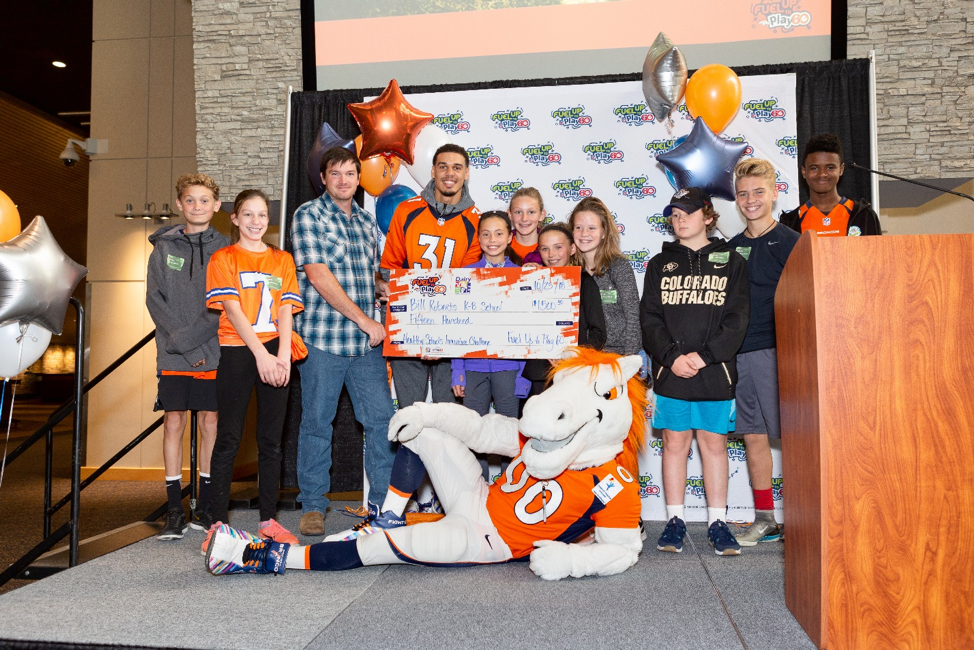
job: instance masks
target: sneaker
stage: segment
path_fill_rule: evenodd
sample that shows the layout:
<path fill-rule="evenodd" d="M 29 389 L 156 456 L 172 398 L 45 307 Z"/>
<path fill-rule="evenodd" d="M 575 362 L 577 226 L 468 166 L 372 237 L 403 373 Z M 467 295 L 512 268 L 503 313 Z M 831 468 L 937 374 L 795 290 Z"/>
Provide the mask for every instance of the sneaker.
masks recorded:
<path fill-rule="evenodd" d="M 444 510 L 435 493 L 428 502 L 417 502 L 418 512 L 426 514 L 444 514 Z"/>
<path fill-rule="evenodd" d="M 686 524 L 681 518 L 674 516 L 668 521 L 664 530 L 657 543 L 657 550 L 678 553 L 682 552 L 684 540 L 686 533 Z"/>
<path fill-rule="evenodd" d="M 347 541 L 384 530 L 394 529 L 406 525 L 405 518 L 396 514 L 390 510 L 379 514 L 377 505 L 369 504 L 370 511 L 368 517 L 348 530 L 328 536 L 323 540 L 324 542 Z"/>
<path fill-rule="evenodd" d="M 189 525 L 192 529 L 203 531 L 208 531 L 213 525 L 212 517 L 207 510 L 197 510 L 192 513 Z"/>
<path fill-rule="evenodd" d="M 727 526 L 725 522 L 718 520 L 711 525 L 708 531 L 709 540 L 717 555 L 740 555 L 741 547 Z"/>
<path fill-rule="evenodd" d="M 205 556 L 209 545 L 216 530 L 220 529 L 221 526 L 226 526 L 221 522 L 214 522 L 208 530 L 205 538 L 201 546 L 201 555 Z M 262 541 L 260 537 L 239 529 L 230 529 L 235 531 L 238 534 L 245 537 L 252 542 L 258 542 Z"/>
<path fill-rule="evenodd" d="M 260 574 L 275 573 L 284 574 L 286 566 L 286 558 L 290 545 L 271 541 L 252 541 L 253 536 L 243 531 L 222 524 L 215 528 L 206 553 L 206 567 L 214 575 L 221 575 L 237 573 L 256 573 Z"/>
<path fill-rule="evenodd" d="M 161 531 L 155 536 L 159 540 L 168 540 L 181 539 L 188 528 L 185 518 L 185 514 L 182 509 L 173 509 L 168 511 L 165 525 Z"/>
<path fill-rule="evenodd" d="M 783 535 L 781 529 L 775 521 L 773 512 L 770 513 L 770 517 L 759 511 L 756 515 L 754 523 L 735 536 L 739 545 L 748 547 L 754 546 L 758 543 L 774 542 L 782 539 Z"/>
<path fill-rule="evenodd" d="M 258 537 L 283 544 L 296 545 L 300 544 L 299 539 L 273 519 L 268 520 L 268 525 L 258 529 Z"/>
<path fill-rule="evenodd" d="M 301 534 L 307 536 L 319 536 L 324 535 L 325 529 L 324 525 L 325 519 L 324 514 L 319 511 L 310 511 L 303 514 L 300 520 L 299 529 Z"/>

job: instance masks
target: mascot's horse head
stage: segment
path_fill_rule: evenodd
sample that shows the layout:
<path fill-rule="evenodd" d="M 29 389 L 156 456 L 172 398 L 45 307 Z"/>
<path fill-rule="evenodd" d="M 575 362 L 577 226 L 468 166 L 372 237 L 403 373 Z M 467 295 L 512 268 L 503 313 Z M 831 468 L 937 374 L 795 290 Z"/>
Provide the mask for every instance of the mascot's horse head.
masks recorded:
<path fill-rule="evenodd" d="M 541 394 L 533 397 L 526 404 L 519 425 L 521 434 L 529 439 L 523 448 L 521 457 L 529 474 L 538 479 L 551 479 L 568 469 L 578 470 L 603 464 L 621 454 L 620 463 L 634 475 L 638 475 L 638 452 L 643 444 L 645 429 L 646 385 L 637 375 L 642 363 L 638 355 L 622 357 L 618 355 L 585 348 L 575 348 L 552 369 L 552 385 Z"/>

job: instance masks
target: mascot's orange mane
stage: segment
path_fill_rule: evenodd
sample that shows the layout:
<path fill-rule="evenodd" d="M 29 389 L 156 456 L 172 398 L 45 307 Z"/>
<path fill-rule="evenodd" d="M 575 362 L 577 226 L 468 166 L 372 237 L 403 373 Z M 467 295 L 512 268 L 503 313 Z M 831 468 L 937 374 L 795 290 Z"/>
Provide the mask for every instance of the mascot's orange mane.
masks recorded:
<path fill-rule="evenodd" d="M 632 423 L 619 457 L 619 463 L 633 475 L 638 477 L 638 454 L 644 444 L 646 422 L 647 388 L 645 383 L 637 374 L 627 381 L 627 392 L 632 408 Z M 560 371 L 590 366 L 593 379 L 599 365 L 610 365 L 617 376 L 621 378 L 621 370 L 617 361 L 622 357 L 616 354 L 600 351 L 585 347 L 572 348 L 572 355 L 559 361 L 549 371 L 549 379 Z"/>

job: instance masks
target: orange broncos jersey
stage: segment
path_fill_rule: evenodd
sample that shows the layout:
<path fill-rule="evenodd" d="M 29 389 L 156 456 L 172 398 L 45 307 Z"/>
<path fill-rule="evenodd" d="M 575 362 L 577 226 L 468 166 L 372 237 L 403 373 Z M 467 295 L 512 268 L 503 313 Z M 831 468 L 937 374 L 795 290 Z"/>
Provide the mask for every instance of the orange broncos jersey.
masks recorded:
<path fill-rule="evenodd" d="M 512 239 L 511 246 L 516 253 L 523 259 L 530 253 L 538 249 L 538 245 L 537 243 L 525 246 L 518 242 L 516 236 Z"/>
<path fill-rule="evenodd" d="M 810 201 L 800 206 L 799 213 L 801 220 L 801 231 L 815 230 L 818 236 L 837 237 L 843 237 L 847 235 L 848 223 L 853 207 L 853 200 L 842 198 L 838 204 L 832 209 L 828 215 L 823 215 Z"/>
<path fill-rule="evenodd" d="M 529 476 L 522 486 L 513 489 L 524 477 L 523 465 L 517 457 L 512 462 L 504 476 L 490 487 L 487 500 L 487 510 L 494 525 L 511 550 L 514 558 L 525 557 L 532 552 L 535 540 L 555 540 L 569 543 L 594 526 L 606 528 L 638 528 L 641 515 L 641 506 L 638 481 L 614 459 L 600 466 L 577 471 L 567 470 L 552 480 L 541 481 Z M 603 481 L 622 488 L 604 503 L 592 490 Z M 546 493 L 543 514 L 542 510 L 543 500 L 541 494 L 543 489 Z M 522 437 L 522 449 L 526 440 Z"/>
<path fill-rule="evenodd" d="M 402 201 L 392 216 L 380 265 L 385 269 L 436 268 L 461 268 L 480 260 L 482 255 L 477 234 L 480 213 L 475 206 L 443 218 L 438 218 L 425 200 L 418 196 Z"/>
<path fill-rule="evenodd" d="M 231 346 L 246 345 L 235 330 L 223 308 L 223 302 L 230 300 L 238 301 L 262 343 L 278 337 L 277 316 L 279 307 L 290 303 L 293 313 L 303 311 L 303 303 L 298 286 L 293 258 L 289 253 L 268 247 L 263 253 L 249 252 L 236 244 L 219 250 L 213 254 L 207 269 L 206 306 L 221 311 L 218 333 L 220 345 Z"/>

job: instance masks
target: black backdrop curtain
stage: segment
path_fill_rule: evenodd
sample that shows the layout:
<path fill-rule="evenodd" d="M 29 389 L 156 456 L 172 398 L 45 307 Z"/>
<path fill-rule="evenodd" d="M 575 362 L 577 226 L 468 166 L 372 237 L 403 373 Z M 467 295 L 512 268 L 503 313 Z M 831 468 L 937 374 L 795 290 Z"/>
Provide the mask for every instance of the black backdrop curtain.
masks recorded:
<path fill-rule="evenodd" d="M 797 135 L 800 157 L 805 143 L 812 134 L 830 132 L 838 136 L 844 146 L 845 159 L 868 165 L 870 161 L 869 116 L 869 62 L 865 59 L 736 67 L 735 72 L 740 76 L 794 73 L 796 77 Z M 347 103 L 362 102 L 366 96 L 378 96 L 383 88 L 364 89 L 293 93 L 291 99 L 291 126 L 287 198 L 286 202 L 288 245 L 290 251 L 290 218 L 300 205 L 317 197 L 307 174 L 307 159 L 322 123 L 327 122 L 343 137 L 352 139 L 361 133 L 347 108 Z M 362 430 L 355 420 L 347 393 L 343 391 L 334 430 L 332 481 L 332 491 L 359 490 L 362 486 Z M 447 85 L 403 86 L 404 94 L 418 93 L 636 81 L 641 80 L 641 74 L 635 74 L 486 82 Z M 293 377 L 283 444 L 284 448 L 283 486 L 296 487 L 297 434 L 301 416 L 301 391 L 298 365 Z M 840 193 L 850 198 L 871 200 L 870 179 L 866 173 L 848 169 L 838 188 Z M 807 200 L 807 186 L 801 181 L 800 200 Z"/>

